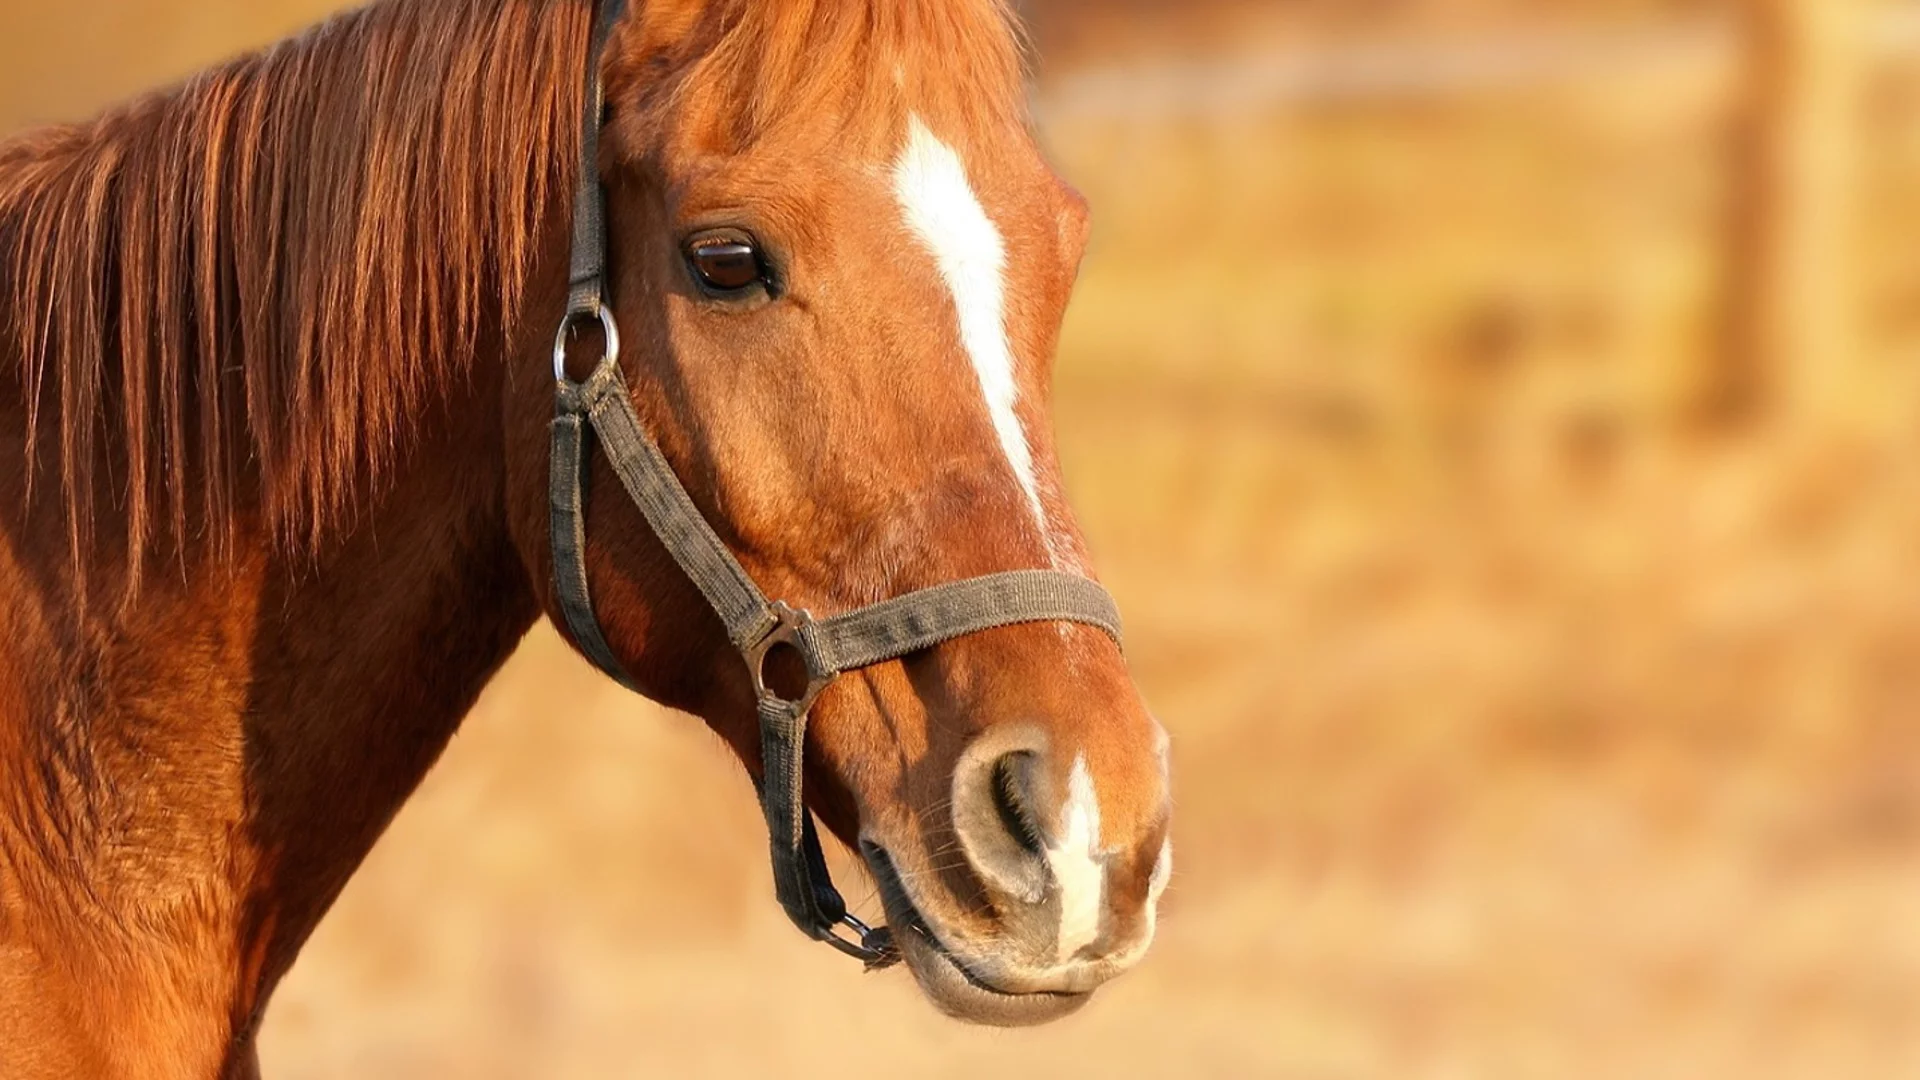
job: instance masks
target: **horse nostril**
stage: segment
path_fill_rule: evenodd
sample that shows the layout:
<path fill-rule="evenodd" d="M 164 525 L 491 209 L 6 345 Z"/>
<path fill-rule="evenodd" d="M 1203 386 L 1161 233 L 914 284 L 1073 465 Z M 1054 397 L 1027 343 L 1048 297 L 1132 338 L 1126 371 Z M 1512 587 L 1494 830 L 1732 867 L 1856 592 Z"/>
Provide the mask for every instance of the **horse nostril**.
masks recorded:
<path fill-rule="evenodd" d="M 1041 855 L 1044 842 L 1043 832 L 1033 813 L 1031 792 L 1034 771 L 1037 766 L 1037 756 L 1031 752 L 1022 751 L 1008 754 L 998 759 L 993 766 L 991 788 L 995 807 L 1003 827 L 1025 853 L 1036 857 Z"/>
<path fill-rule="evenodd" d="M 1048 841 L 1047 780 L 1042 752 L 1025 747 L 1009 750 L 1005 741 L 972 747 L 956 767 L 952 801 L 955 833 L 973 871 L 999 898 L 1030 906 L 1043 902 L 1050 881 L 1046 853 Z"/>

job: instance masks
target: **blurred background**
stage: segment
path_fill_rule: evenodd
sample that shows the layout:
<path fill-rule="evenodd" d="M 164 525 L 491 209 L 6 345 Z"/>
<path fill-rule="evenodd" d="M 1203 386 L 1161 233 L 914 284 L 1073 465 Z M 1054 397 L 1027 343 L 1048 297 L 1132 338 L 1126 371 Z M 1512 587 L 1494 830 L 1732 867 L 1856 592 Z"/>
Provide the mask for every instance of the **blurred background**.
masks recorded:
<path fill-rule="evenodd" d="M 1104 572 L 1129 613 L 1137 674 L 1175 736 L 1179 863 L 1156 955 L 1077 1018 L 1034 1033 L 966 1030 L 934 1017 L 902 974 L 867 977 L 791 932 L 772 902 L 758 817 L 744 778 L 699 724 L 630 701 L 537 631 L 369 862 L 279 993 L 262 1042 L 269 1075 L 284 1078 L 722 1076 L 1879 1077 L 1920 1074 L 1920 477 L 1920 5 L 1864 0 L 1029 0 L 1038 47 L 1036 107 L 1051 154 L 1096 205 L 1097 236 L 1059 362 L 1059 420 L 1070 485 Z M 75 116 L 324 15 L 329 0 L 8 0 L 0 9 L 0 131 Z"/>

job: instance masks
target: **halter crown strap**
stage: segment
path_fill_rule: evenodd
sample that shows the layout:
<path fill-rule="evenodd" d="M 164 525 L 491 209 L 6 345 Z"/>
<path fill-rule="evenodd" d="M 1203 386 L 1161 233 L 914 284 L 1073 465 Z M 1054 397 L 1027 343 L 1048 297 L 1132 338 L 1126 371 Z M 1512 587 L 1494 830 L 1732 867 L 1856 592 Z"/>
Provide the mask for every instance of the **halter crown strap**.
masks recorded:
<path fill-rule="evenodd" d="M 626 0 L 598 0 L 594 6 L 583 100 L 581 154 L 574 202 L 568 307 L 569 323 L 582 316 L 593 316 L 604 310 L 606 249 L 604 222 L 604 192 L 599 182 L 599 151 L 604 109 L 603 83 L 600 74 L 601 59 L 613 29 L 626 9 Z"/>
<path fill-rule="evenodd" d="M 554 375 L 564 397 L 571 385 L 566 370 L 569 344 L 584 319 L 597 319 L 603 331 L 606 355 L 610 360 L 619 353 L 618 333 L 606 303 L 605 196 L 599 177 L 599 153 L 604 107 L 600 62 L 611 31 L 626 7 L 625 0 L 606 0 L 594 4 L 581 116 L 581 146 L 574 201 L 567 308 L 554 345 Z M 561 408 L 552 426 L 550 464 L 550 532 L 555 595 L 575 643 L 596 666 L 630 689 L 636 689 L 619 664 L 594 617 L 584 559 L 585 537 L 584 495 L 587 433 L 580 412 Z"/>
<path fill-rule="evenodd" d="M 842 674 L 887 662 L 986 630 L 1027 623 L 1070 622 L 1096 627 L 1120 641 L 1120 616 L 1105 589 L 1082 577 L 1048 570 L 1015 571 L 941 585 L 824 620 L 767 599 L 715 532 L 637 418 L 618 363 L 619 333 L 606 301 L 605 194 L 599 178 L 599 139 L 603 108 L 599 66 L 606 41 L 626 4 L 610 0 L 597 8 L 590 53 L 567 309 L 555 343 L 556 412 L 551 434 L 550 525 L 555 595 L 573 641 L 600 670 L 635 690 L 595 617 L 585 559 L 585 508 L 592 444 L 597 441 L 623 488 L 671 556 L 713 609 L 751 673 L 758 704 L 762 757 L 759 791 L 769 832 L 777 897 L 793 922 L 808 935 L 878 968 L 899 959 L 885 930 L 872 930 L 851 917 L 832 883 L 803 794 L 805 739 L 811 708 L 821 693 Z M 590 322 L 599 324 L 604 344 L 603 358 L 584 383 L 571 380 L 566 365 L 574 333 Z M 792 648 L 805 663 L 809 685 L 795 698 L 769 687 L 765 661 L 781 646 Z M 838 935 L 850 928 L 857 941 Z"/>

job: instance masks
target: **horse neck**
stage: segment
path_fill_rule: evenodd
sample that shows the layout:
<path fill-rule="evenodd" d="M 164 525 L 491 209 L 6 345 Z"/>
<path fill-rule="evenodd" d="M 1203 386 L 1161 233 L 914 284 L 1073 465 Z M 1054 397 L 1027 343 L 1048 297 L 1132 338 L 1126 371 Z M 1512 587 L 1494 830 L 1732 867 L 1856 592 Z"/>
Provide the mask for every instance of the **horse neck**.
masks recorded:
<path fill-rule="evenodd" d="M 445 747 L 482 690 L 534 622 L 538 611 L 524 564 L 506 529 L 496 388 L 450 406 L 370 517 L 308 567 L 301 558 L 271 560 L 253 599 L 252 691 L 240 719 L 249 800 L 248 833 L 266 861 L 256 886 L 258 914 L 277 923 L 269 967 L 284 965 Z"/>
<path fill-rule="evenodd" d="M 0 688 L 0 907 L 28 950 L 0 949 L 0 987 L 30 985 L 46 993 L 51 1016 L 88 1015 L 139 1053 L 175 1043 L 178 1030 L 200 1031 L 224 1049 L 238 1036 L 373 843 L 446 746 L 464 714 L 538 614 L 526 570 L 506 530 L 499 396 L 503 365 L 492 363 L 423 409 L 410 454 L 348 528 L 315 550 L 290 555 L 262 526 L 243 529 L 228 562 L 156 567 L 135 598 L 107 615 L 76 619 L 62 610 L 68 566 L 53 500 L 38 494 L 29 513 L 18 477 L 0 484 Z M 18 395 L 0 398 L 0 440 L 10 452 L 25 433 Z M 153 1000 L 229 1004 L 179 1017 L 147 1008 Z M 154 1033 L 131 1031 L 127 1016 L 152 1016 Z M 17 1034 L 0 1014 L 0 1046 Z"/>

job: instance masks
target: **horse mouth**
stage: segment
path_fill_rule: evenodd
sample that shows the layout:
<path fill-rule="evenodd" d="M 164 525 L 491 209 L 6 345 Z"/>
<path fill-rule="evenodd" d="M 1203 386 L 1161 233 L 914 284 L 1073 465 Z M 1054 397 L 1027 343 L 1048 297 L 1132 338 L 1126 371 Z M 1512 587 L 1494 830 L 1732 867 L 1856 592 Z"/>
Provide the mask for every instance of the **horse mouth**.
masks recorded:
<path fill-rule="evenodd" d="M 1001 1027 L 1024 1027 L 1042 1025 L 1075 1013 L 1091 999 L 1092 993 L 1038 992 L 1009 992 L 996 987 L 973 972 L 944 945 L 908 892 L 889 853 L 883 848 L 866 841 L 860 849 L 876 881 L 893 935 L 907 966 L 932 1004 L 946 1015 L 970 1023 Z"/>

